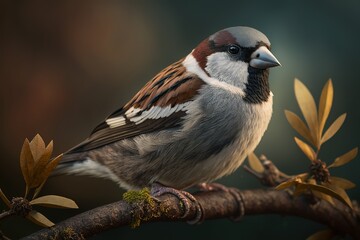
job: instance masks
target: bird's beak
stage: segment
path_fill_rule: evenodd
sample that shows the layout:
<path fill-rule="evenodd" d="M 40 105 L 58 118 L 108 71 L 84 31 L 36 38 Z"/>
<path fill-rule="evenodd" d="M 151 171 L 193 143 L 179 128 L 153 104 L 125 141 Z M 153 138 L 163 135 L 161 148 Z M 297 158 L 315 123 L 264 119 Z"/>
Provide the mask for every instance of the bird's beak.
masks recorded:
<path fill-rule="evenodd" d="M 252 53 L 250 62 L 250 66 L 255 68 L 262 69 L 266 69 L 272 67 L 281 66 L 280 62 L 277 60 L 275 56 L 271 53 L 267 47 L 263 46 L 262 46 Z"/>

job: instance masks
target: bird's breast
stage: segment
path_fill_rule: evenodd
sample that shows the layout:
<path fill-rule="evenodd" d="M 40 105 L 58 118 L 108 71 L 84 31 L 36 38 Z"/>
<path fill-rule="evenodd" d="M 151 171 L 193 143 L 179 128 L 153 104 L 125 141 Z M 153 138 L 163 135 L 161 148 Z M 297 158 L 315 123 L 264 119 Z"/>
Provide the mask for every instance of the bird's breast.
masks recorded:
<path fill-rule="evenodd" d="M 207 174 L 202 181 L 211 181 L 233 172 L 240 166 L 248 154 L 252 152 L 259 143 L 268 126 L 272 113 L 272 93 L 269 97 L 268 101 L 257 104 L 250 104 L 245 102 L 239 97 L 226 94 L 218 97 L 216 102 L 207 104 L 206 110 L 213 113 L 206 116 L 213 116 L 212 122 L 208 124 L 213 125 L 217 133 L 212 137 L 210 141 L 224 141 L 217 144 L 222 147 L 219 151 L 212 155 L 198 166 L 199 171 L 206 172 Z M 227 135 L 231 137 L 226 138 Z"/>

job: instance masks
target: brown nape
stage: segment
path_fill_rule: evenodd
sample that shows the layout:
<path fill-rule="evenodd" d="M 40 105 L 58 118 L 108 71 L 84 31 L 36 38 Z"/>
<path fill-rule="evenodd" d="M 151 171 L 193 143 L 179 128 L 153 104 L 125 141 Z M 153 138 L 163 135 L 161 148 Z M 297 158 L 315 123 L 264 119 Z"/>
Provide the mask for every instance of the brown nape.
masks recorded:
<path fill-rule="evenodd" d="M 215 50 L 211 45 L 211 42 L 208 37 L 198 45 L 194 50 L 192 54 L 197 61 L 200 67 L 201 67 L 204 71 L 207 63 L 207 57 L 216 51 Z"/>
<path fill-rule="evenodd" d="M 210 40 L 214 41 L 216 46 L 223 46 L 231 44 L 238 44 L 236 39 L 230 32 L 226 31 L 221 31 L 217 33 L 210 37 Z"/>
<path fill-rule="evenodd" d="M 226 31 L 221 31 L 217 33 L 216 33 L 203 41 L 194 49 L 193 54 L 194 57 L 197 61 L 200 67 L 206 72 L 205 69 L 207 62 L 207 57 L 212 54 L 216 52 L 223 51 L 228 45 L 233 44 L 237 44 L 236 39 L 230 32 Z"/>

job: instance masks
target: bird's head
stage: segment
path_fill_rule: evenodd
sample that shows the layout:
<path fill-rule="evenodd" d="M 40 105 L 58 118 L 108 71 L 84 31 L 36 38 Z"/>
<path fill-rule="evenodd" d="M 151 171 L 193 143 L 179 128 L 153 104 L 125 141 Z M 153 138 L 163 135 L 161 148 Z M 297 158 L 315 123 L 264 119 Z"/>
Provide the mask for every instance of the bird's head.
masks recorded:
<path fill-rule="evenodd" d="M 270 42 L 264 34 L 257 30 L 249 27 L 238 26 L 221 30 L 212 35 L 200 43 L 191 53 L 199 66 L 209 77 L 214 78 L 240 88 L 244 91 L 246 95 L 245 100 L 256 103 L 266 101 L 270 93 L 268 81 L 268 68 L 279 66 L 280 62 L 276 58 L 270 51 Z"/>

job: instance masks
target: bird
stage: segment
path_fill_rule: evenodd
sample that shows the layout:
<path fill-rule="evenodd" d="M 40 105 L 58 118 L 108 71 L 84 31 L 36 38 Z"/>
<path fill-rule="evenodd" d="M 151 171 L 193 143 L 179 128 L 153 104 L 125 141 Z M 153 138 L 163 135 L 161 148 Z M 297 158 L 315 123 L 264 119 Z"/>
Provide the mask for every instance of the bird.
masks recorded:
<path fill-rule="evenodd" d="M 270 50 L 270 41 L 263 33 L 253 28 L 244 26 L 235 26 L 218 31 L 199 43 L 188 55 L 165 68 L 154 77 L 122 107 L 111 114 L 93 130 L 88 138 L 65 153 L 54 174 L 64 174 L 87 175 L 110 179 L 126 190 L 149 187 L 156 196 L 167 192 L 196 201 L 194 197 L 183 190 L 196 186 L 209 187 L 214 181 L 235 171 L 242 163 L 248 154 L 256 148 L 268 126 L 272 114 L 273 96 L 269 86 L 269 68 L 281 65 Z"/>

